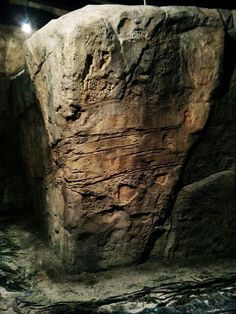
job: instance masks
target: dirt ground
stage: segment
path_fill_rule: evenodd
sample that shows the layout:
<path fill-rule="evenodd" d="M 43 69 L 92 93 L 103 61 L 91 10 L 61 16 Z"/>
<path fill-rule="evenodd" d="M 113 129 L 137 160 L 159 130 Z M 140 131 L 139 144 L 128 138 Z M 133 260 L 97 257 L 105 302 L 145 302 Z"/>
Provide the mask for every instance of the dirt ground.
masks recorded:
<path fill-rule="evenodd" d="M 38 232 L 37 221 L 22 221 L 5 218 L 1 223 L 0 232 L 0 313 L 18 313 L 22 314 L 45 313 L 181 313 L 185 312 L 163 312 L 163 309 L 169 310 L 175 306 L 191 303 L 194 297 L 206 298 L 201 302 L 205 304 L 210 303 L 208 299 L 221 294 L 221 302 L 217 296 L 218 303 L 234 299 L 236 288 L 236 258 L 215 258 L 211 257 L 203 259 L 187 259 L 183 261 L 151 260 L 143 264 L 114 269 L 96 273 L 65 274 L 58 258 L 52 252 Z"/>

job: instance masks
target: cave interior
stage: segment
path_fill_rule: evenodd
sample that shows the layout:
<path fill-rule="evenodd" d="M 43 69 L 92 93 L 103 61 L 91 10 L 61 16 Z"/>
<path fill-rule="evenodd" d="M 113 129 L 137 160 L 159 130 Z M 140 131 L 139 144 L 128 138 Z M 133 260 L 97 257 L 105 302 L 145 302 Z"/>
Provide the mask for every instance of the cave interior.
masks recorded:
<path fill-rule="evenodd" d="M 0 159 L 0 313 L 133 313 L 131 307 L 139 313 L 187 313 L 190 309 L 199 314 L 212 310 L 236 312 L 236 232 L 236 7 L 224 1 L 208 4 L 204 1 L 191 1 L 117 0 L 50 0 L 44 1 L 5 0 L 1 2 L 0 23 L 0 137 L 2 146 Z M 204 295 L 208 294 L 207 309 Z"/>

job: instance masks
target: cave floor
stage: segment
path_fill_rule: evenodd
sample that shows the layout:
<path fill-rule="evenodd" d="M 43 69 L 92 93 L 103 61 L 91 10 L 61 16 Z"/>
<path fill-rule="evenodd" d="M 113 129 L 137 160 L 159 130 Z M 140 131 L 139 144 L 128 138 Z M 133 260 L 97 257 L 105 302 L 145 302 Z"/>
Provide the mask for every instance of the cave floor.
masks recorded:
<path fill-rule="evenodd" d="M 38 222 L 8 217 L 1 217 L 0 234 L 0 313 L 16 313 L 20 314 L 47 313 L 82 313 L 165 313 L 236 313 L 236 258 L 218 258 L 213 259 L 176 261 L 171 263 L 167 261 L 150 261 L 140 265 L 116 269 L 92 274 L 84 273 L 77 275 L 64 274 L 62 266 L 39 235 L 36 227 Z"/>

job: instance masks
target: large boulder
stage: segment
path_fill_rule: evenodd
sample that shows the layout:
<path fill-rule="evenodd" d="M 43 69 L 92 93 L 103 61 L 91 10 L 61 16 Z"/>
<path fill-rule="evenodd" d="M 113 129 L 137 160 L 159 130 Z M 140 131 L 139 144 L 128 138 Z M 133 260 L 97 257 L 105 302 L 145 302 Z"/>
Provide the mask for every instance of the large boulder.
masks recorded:
<path fill-rule="evenodd" d="M 29 73 L 34 84 L 50 147 L 51 169 L 44 177 L 45 194 L 49 233 L 54 247 L 70 270 L 96 270 L 143 260 L 152 248 L 159 226 L 164 220 L 186 157 L 207 122 L 220 83 L 224 50 L 224 27 L 219 13 L 215 10 L 179 7 L 123 6 L 89 6 L 52 21 L 32 36 L 26 43 L 25 52 Z"/>

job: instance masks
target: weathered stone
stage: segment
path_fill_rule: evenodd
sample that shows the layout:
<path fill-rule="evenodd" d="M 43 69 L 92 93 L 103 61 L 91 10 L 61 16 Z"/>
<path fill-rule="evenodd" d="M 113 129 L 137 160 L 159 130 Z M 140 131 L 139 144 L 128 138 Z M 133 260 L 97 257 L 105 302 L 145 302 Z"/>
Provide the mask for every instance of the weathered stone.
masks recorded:
<path fill-rule="evenodd" d="M 228 39 L 226 45 L 224 70 L 222 78 L 222 83 L 220 87 L 218 96 L 216 99 L 215 104 L 212 110 L 210 119 L 206 129 L 202 135 L 185 165 L 185 170 L 183 174 L 183 179 L 182 186 L 184 186 L 215 173 L 230 169 L 235 169 L 236 161 L 236 81 L 236 59 L 235 55 L 236 43 Z"/>
<path fill-rule="evenodd" d="M 214 254 L 232 254 L 236 253 L 236 237 L 235 233 L 236 223 L 234 219 L 235 215 L 236 201 L 235 189 L 236 187 L 236 174 L 232 171 L 222 171 L 186 186 L 179 192 L 176 203 L 169 221 L 169 229 L 163 238 L 157 241 L 155 249 L 161 251 L 152 253 L 160 256 L 171 257 L 184 257 Z"/>
<path fill-rule="evenodd" d="M 94 270 L 139 261 L 145 258 L 151 248 L 156 232 L 156 227 L 166 213 L 187 154 L 208 120 L 210 110 L 214 102 L 214 94 L 220 83 L 224 48 L 224 27 L 218 11 L 212 10 L 205 10 L 194 8 L 177 8 L 171 7 L 161 8 L 138 6 L 134 7 L 118 6 L 88 6 L 51 22 L 32 36 L 26 43 L 26 58 L 29 71 L 35 86 L 49 142 L 51 158 L 51 172 L 44 176 L 48 217 L 49 231 L 53 244 L 69 269 L 78 270 Z"/>
<path fill-rule="evenodd" d="M 236 239 L 234 235 L 236 213 L 234 189 L 235 189 L 234 177 L 236 161 L 236 116 L 235 112 L 236 96 L 236 62 L 235 51 L 236 45 L 235 28 L 230 27 L 228 31 L 229 36 L 226 36 L 225 48 L 224 67 L 222 81 L 216 101 L 211 113 L 207 126 L 185 163 L 185 167 L 179 185 L 180 192 L 173 210 L 168 220 L 163 228 L 164 233 L 156 244 L 152 254 L 160 256 L 183 256 L 215 254 L 236 254 Z M 184 215 L 184 219 L 180 218 Z"/>
<path fill-rule="evenodd" d="M 3 25 L 0 25 L 0 72 L 6 74 L 7 76 L 11 75 L 15 75 L 24 69 L 25 60 L 24 56 L 23 47 L 23 42 L 30 36 L 23 33 L 20 28 Z"/>

